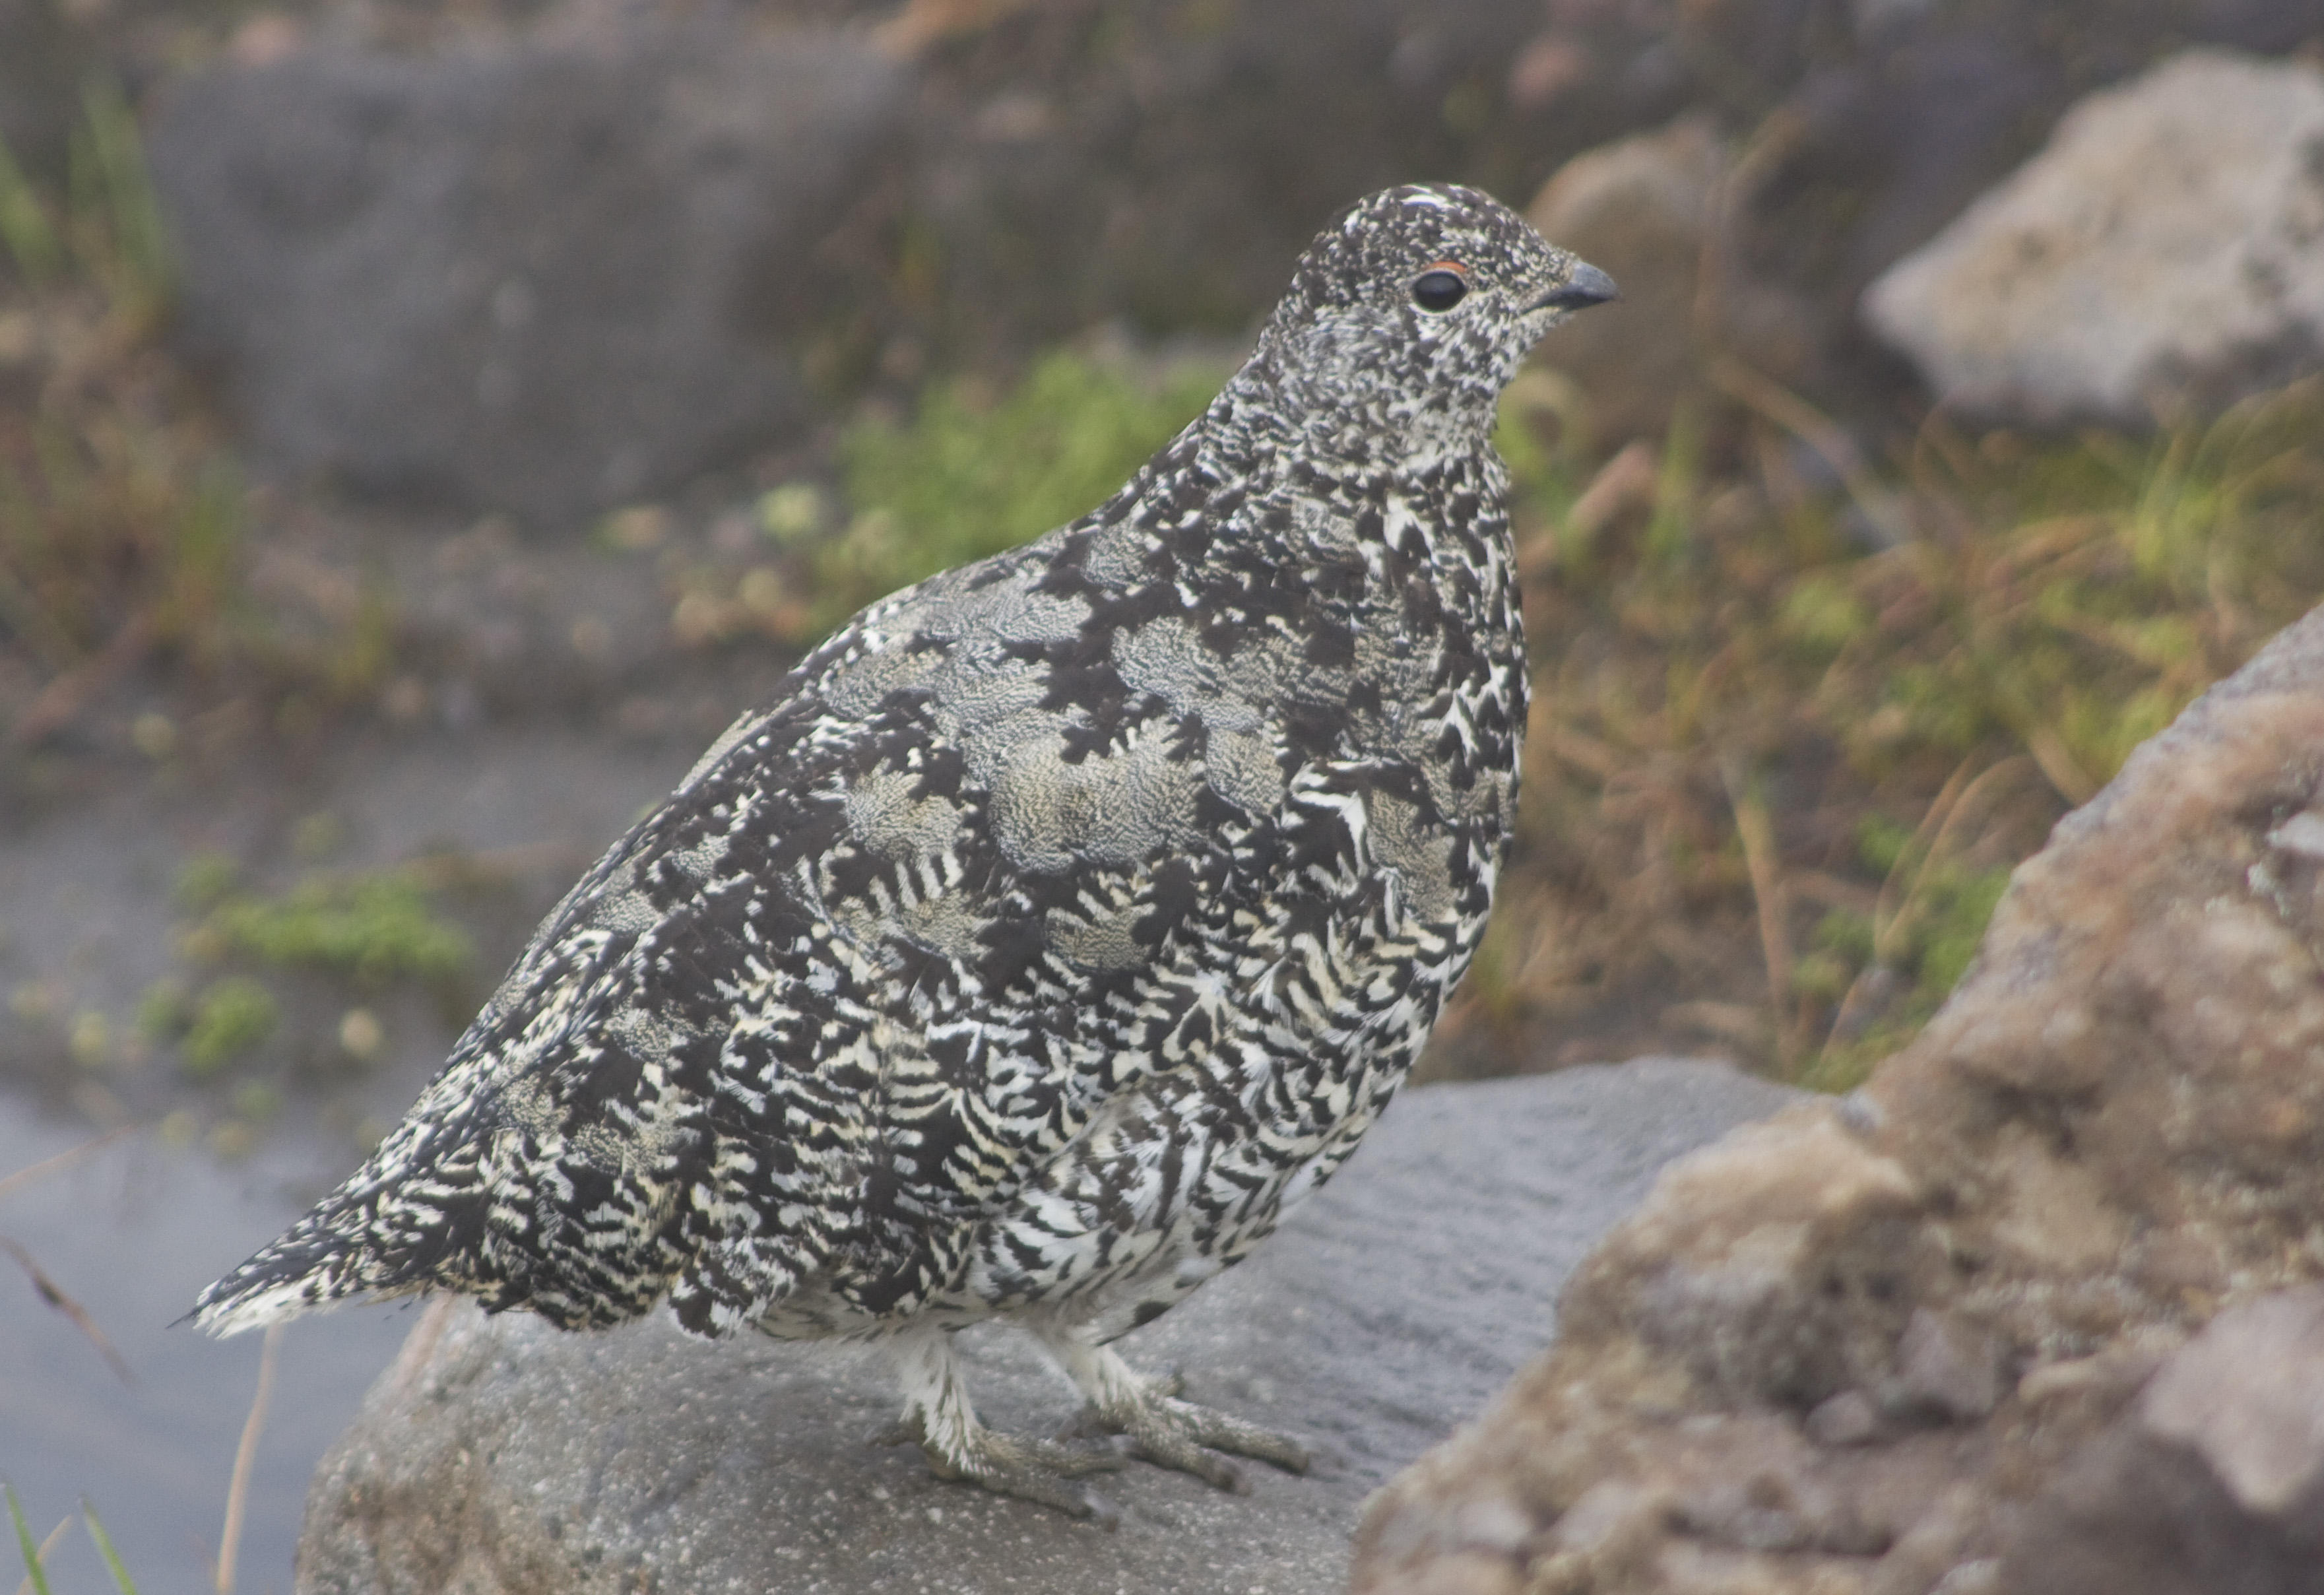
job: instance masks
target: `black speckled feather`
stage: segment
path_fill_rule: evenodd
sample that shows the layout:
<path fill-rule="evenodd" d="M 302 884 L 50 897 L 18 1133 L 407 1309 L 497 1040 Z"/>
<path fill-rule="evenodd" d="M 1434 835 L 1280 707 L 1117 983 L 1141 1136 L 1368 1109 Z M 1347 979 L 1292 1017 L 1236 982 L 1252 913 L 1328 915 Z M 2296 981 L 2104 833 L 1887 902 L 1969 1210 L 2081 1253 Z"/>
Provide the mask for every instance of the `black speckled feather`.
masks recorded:
<path fill-rule="evenodd" d="M 1247 1250 L 1347 1157 L 1409 1068 L 1482 934 L 1513 817 L 1527 677 L 1499 463 L 1488 442 L 1498 395 L 1542 330 L 1612 286 L 1473 190 L 1416 187 L 1367 198 L 1318 237 L 1242 372 L 1108 503 L 1026 548 L 934 577 L 865 610 L 805 661 L 560 903 L 410 1113 L 356 1174 L 288 1234 L 202 1295 L 199 1321 L 229 1332 L 348 1296 L 444 1286 L 578 1328 L 632 1319 L 666 1297 L 687 1329 L 820 1337 L 1035 1314 L 1102 1341 L 1150 1317 Z M 1431 271 L 1460 279 L 1454 305 L 1425 309 L 1415 284 Z"/>

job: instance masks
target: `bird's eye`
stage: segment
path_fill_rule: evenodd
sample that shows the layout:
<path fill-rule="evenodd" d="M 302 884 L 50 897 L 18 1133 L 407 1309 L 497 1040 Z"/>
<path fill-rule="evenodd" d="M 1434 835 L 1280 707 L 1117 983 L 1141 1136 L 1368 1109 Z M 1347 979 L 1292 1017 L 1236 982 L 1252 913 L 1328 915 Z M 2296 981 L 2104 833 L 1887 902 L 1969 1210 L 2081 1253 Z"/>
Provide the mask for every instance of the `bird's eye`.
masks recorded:
<path fill-rule="evenodd" d="M 1414 280 L 1411 290 L 1413 300 L 1422 309 L 1434 313 L 1440 313 L 1450 309 L 1462 300 L 1470 289 L 1462 274 L 1457 270 L 1446 266 L 1431 268 Z"/>

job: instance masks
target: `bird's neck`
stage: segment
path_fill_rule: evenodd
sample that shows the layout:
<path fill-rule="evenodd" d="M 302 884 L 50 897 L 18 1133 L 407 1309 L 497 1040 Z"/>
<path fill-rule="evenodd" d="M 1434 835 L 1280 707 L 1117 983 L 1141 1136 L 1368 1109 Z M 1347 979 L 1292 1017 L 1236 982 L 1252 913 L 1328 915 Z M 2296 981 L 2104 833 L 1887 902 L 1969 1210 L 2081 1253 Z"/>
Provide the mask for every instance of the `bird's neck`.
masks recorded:
<path fill-rule="evenodd" d="M 1292 343 L 1278 329 L 1270 328 L 1213 404 L 1213 414 L 1258 444 L 1320 465 L 1416 479 L 1451 461 L 1488 455 L 1498 410 L 1499 382 L 1480 381 L 1452 386 L 1417 383 L 1386 368 L 1393 352 Z"/>
<path fill-rule="evenodd" d="M 1427 564 L 1475 566 L 1480 551 L 1467 545 L 1477 538 L 1506 542 L 1506 468 L 1490 445 L 1488 425 L 1473 418 L 1340 395 L 1337 403 L 1320 401 L 1266 358 L 1262 348 L 1157 465 L 1177 480 L 1156 484 L 1167 498 L 1190 485 L 1202 497 L 1216 484 L 1237 483 L 1249 504 L 1332 505 L 1338 512 L 1298 515 L 1271 529 L 1287 543 L 1278 553 L 1297 563 L 1365 554 L 1363 543 L 1385 538 L 1406 556 Z M 1273 518 L 1260 512 L 1254 524 L 1266 528 Z"/>

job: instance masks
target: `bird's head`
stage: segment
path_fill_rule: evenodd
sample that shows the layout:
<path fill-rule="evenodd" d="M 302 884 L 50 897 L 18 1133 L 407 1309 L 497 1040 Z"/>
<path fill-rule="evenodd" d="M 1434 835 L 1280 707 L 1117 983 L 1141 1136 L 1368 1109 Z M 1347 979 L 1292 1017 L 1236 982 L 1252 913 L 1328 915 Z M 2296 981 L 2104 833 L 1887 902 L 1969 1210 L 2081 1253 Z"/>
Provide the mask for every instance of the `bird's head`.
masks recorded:
<path fill-rule="evenodd" d="M 1271 385 L 1313 441 L 1373 448 L 1384 432 L 1416 456 L 1477 448 L 1489 437 L 1499 395 L 1541 335 L 1573 311 L 1618 297 L 1607 274 L 1546 242 L 1521 217 L 1480 190 L 1452 185 L 1415 185 L 1387 189 L 1357 202 L 1323 230 L 1301 258 L 1289 290 L 1269 318 L 1254 353 L 1251 373 Z"/>

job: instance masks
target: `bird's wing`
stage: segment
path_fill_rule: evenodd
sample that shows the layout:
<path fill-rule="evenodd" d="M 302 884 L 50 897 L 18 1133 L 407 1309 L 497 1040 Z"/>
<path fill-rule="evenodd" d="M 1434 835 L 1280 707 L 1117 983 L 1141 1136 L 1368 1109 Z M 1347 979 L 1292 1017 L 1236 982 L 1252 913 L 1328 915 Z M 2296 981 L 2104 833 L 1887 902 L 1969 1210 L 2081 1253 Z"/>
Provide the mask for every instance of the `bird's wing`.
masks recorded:
<path fill-rule="evenodd" d="M 1152 1024 L 1125 1011 L 1196 908 L 1227 905 L 1232 840 L 1281 789 L 1268 726 L 1197 713 L 1139 685 L 1136 656 L 1093 590 L 1055 591 L 1056 535 L 1016 554 L 945 574 L 870 609 L 789 677 L 771 706 L 738 721 L 664 805 L 618 842 L 550 916 L 418 1104 L 360 1172 L 289 1235 L 205 1294 L 198 1315 L 228 1328 L 339 1296 L 446 1284 L 575 1324 L 633 1316 L 690 1268 L 680 1295 L 718 1326 L 804 1268 L 911 1251 L 934 1221 L 974 1216 L 1079 1129 L 1095 1104 L 1155 1061 L 1131 1043 Z"/>

